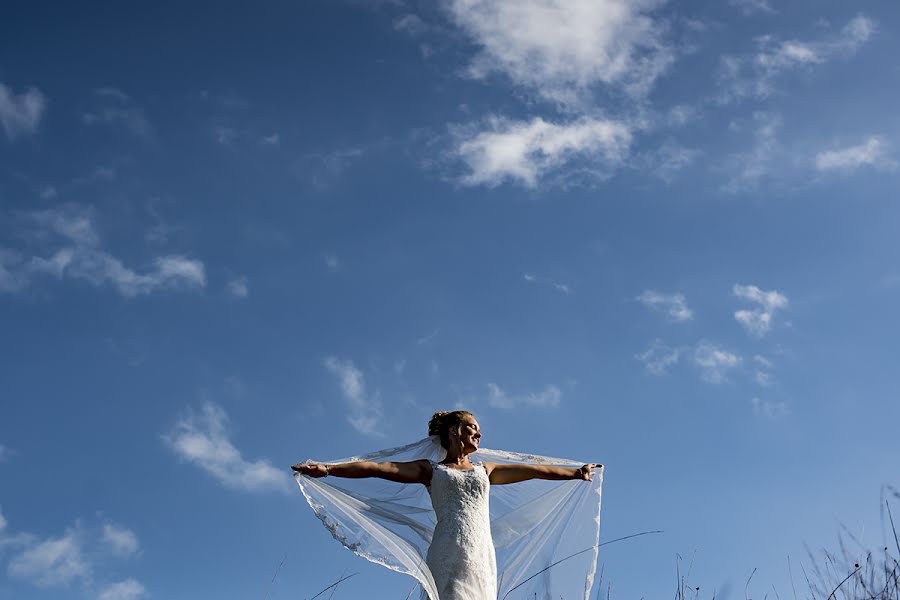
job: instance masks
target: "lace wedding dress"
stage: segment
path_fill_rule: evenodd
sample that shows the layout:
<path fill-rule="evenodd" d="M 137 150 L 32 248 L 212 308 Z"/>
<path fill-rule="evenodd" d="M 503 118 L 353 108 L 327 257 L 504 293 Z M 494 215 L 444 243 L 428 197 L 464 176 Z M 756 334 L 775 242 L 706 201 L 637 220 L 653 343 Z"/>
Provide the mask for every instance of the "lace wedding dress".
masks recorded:
<path fill-rule="evenodd" d="M 426 561 L 433 577 L 440 600 L 497 600 L 497 576 L 495 552 L 490 529 L 489 496 L 490 483 L 484 467 L 479 464 L 470 470 L 460 470 L 432 461 L 433 473 L 430 488 L 431 498 L 436 517 L 436 524 L 431 544 L 427 552 Z"/>
<path fill-rule="evenodd" d="M 414 578 L 424 600 L 590 600 L 598 555 L 602 470 L 593 482 L 533 480 L 510 485 L 490 486 L 482 465 L 473 471 L 457 472 L 443 466 L 435 466 L 430 491 L 421 485 L 405 485 L 378 479 L 313 478 L 295 473 L 295 478 L 307 502 L 333 537 L 358 556 Z M 329 461 L 307 460 L 311 463 L 334 464 L 355 461 L 442 461 L 447 454 L 435 436 L 403 446 Z M 587 462 L 482 448 L 469 456 L 471 462 L 524 463 L 577 467 Z"/>

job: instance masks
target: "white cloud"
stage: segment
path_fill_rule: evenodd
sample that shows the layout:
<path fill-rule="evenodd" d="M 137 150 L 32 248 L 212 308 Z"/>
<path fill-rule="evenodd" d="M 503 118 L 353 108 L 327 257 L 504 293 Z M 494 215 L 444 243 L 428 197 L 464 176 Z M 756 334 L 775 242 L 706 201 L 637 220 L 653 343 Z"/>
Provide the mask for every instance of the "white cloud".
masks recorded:
<path fill-rule="evenodd" d="M 758 308 L 737 310 L 734 314 L 735 319 L 744 327 L 751 336 L 758 338 L 764 337 L 771 329 L 775 312 L 787 308 L 789 304 L 787 297 L 778 291 L 765 291 L 753 285 L 745 285 L 735 284 L 732 291 L 735 297 L 760 305 Z"/>
<path fill-rule="evenodd" d="M 701 371 L 701 378 L 710 383 L 718 384 L 727 381 L 727 372 L 742 363 L 740 357 L 707 341 L 701 341 L 696 347 L 693 354 L 693 362 Z"/>
<path fill-rule="evenodd" d="M 753 361 L 758 364 L 765 368 L 772 368 L 773 364 L 771 360 L 761 355 L 753 355 Z"/>
<path fill-rule="evenodd" d="M 756 370 L 754 374 L 754 381 L 762 387 L 768 387 L 772 385 L 772 379 L 771 374 L 760 370 Z"/>
<path fill-rule="evenodd" d="M 8 448 L 2 444 L 0 444 L 0 462 L 4 462 L 10 455 L 10 452 Z M 0 281 L 0 290 L 2 290 L 2 281 Z"/>
<path fill-rule="evenodd" d="M 678 363 L 685 349 L 669 347 L 660 339 L 655 339 L 645 351 L 635 355 L 635 358 L 643 364 L 646 371 L 651 374 L 656 375 L 662 375 L 666 373 L 668 369 Z"/>
<path fill-rule="evenodd" d="M 570 285 L 558 282 L 552 279 L 538 277 L 530 273 L 524 273 L 523 278 L 526 282 L 539 285 L 545 285 L 563 294 L 569 295 L 575 292 Z"/>
<path fill-rule="evenodd" d="M 263 145 L 268 146 L 280 146 L 280 134 L 276 132 L 267 136 L 263 136 L 260 141 Z"/>
<path fill-rule="evenodd" d="M 153 129 L 142 108 L 138 107 L 130 96 L 117 88 L 106 87 L 93 90 L 99 101 L 99 105 L 94 109 L 83 114 L 82 119 L 86 125 L 95 125 L 100 124 L 124 129 L 134 135 L 141 137 L 152 137 Z"/>
<path fill-rule="evenodd" d="M 331 254 L 327 254 L 324 258 L 325 265 L 329 270 L 333 272 L 337 272 L 341 267 L 341 262 L 339 258 L 335 255 Z"/>
<path fill-rule="evenodd" d="M 436 328 L 430 333 L 417 339 L 416 341 L 416 345 L 421 346 L 428 344 L 436 338 L 440 332 L 440 328 Z"/>
<path fill-rule="evenodd" d="M 12 557 L 6 570 L 10 576 L 26 580 L 40 587 L 67 585 L 77 580 L 88 581 L 92 575 L 92 565 L 85 555 L 80 533 L 75 529 L 69 529 L 63 536 L 33 542 L 25 549 Z"/>
<path fill-rule="evenodd" d="M 127 557 L 135 554 L 140 550 L 140 545 L 136 534 L 132 531 L 124 527 L 110 523 L 104 523 L 102 531 L 102 541 L 107 545 L 114 555 L 121 557 Z"/>
<path fill-rule="evenodd" d="M 742 11 L 746 15 L 757 13 L 774 14 L 776 11 L 771 6 L 768 0 L 729 0 L 729 3 Z"/>
<path fill-rule="evenodd" d="M 465 185 L 485 185 L 493 187 L 507 181 L 517 182 L 529 188 L 536 187 L 540 179 L 550 172 L 569 165 L 567 177 L 580 172 L 594 178 L 603 178 L 627 156 L 632 137 L 629 127 L 623 123 L 611 120 L 584 118 L 564 124 L 555 124 L 536 117 L 529 121 L 513 121 L 492 116 L 474 133 L 471 127 L 457 128 L 454 132 L 456 139 L 455 156 L 464 163 L 468 171 L 460 180 Z M 571 162 L 581 159 L 581 165 L 575 169 L 571 168 Z"/>
<path fill-rule="evenodd" d="M 393 22 L 393 26 L 395 30 L 403 32 L 413 37 L 418 36 L 429 30 L 428 26 L 419 16 L 409 13 L 397 18 Z"/>
<path fill-rule="evenodd" d="M 23 92 L 18 94 L 4 84 L 0 82 L 0 122 L 8 139 L 13 140 L 20 136 L 32 135 L 36 130 L 44 113 L 46 102 L 42 93 L 34 88 L 30 88 Z"/>
<path fill-rule="evenodd" d="M 565 105 L 583 104 L 593 87 L 604 84 L 638 95 L 648 92 L 657 78 L 675 58 L 663 39 L 664 28 L 651 17 L 652 11 L 663 3 L 659 0 L 518 0 L 514 2 L 499 0 L 451 0 L 447 8 L 451 18 L 479 47 L 479 53 L 468 67 L 467 75 L 481 79 L 493 72 L 503 73 L 516 85 L 534 91 L 543 98 Z"/>
<path fill-rule="evenodd" d="M 0 531 L 1 533 L 5 529 L 7 525 L 7 521 L 4 516 L 2 512 L 2 507 L 0 507 Z"/>
<path fill-rule="evenodd" d="M 648 308 L 664 313 L 671 321 L 682 322 L 693 319 L 693 313 L 687 305 L 684 295 L 680 293 L 668 294 L 661 293 L 653 290 L 647 290 L 636 298 Z"/>
<path fill-rule="evenodd" d="M 838 34 L 809 41 L 779 40 L 771 36 L 764 36 L 757 39 L 757 49 L 755 53 L 737 56 L 729 55 L 721 59 L 719 75 L 721 90 L 718 100 L 724 103 L 750 98 L 762 99 L 773 95 L 777 90 L 777 81 L 790 72 L 810 68 L 836 58 L 846 58 L 854 54 L 874 34 L 875 24 L 871 19 L 861 15 L 849 21 Z"/>
<path fill-rule="evenodd" d="M 146 589 L 141 583 L 131 577 L 125 580 L 105 586 L 99 593 L 98 600 L 134 600 L 146 596 Z"/>
<path fill-rule="evenodd" d="M 226 287 L 229 293 L 234 296 L 240 298 L 246 298 L 249 294 L 248 280 L 246 276 L 238 276 L 229 280 Z"/>
<path fill-rule="evenodd" d="M 643 153 L 641 162 L 644 167 L 666 183 L 673 183 L 678 173 L 693 164 L 702 154 L 699 150 L 688 148 L 673 141 L 668 140 L 657 147 Z"/>
<path fill-rule="evenodd" d="M 776 419 L 787 416 L 790 412 L 788 405 L 782 401 L 775 402 L 764 400 L 755 397 L 751 399 L 751 404 L 756 415 L 772 419 Z"/>
<path fill-rule="evenodd" d="M 213 127 L 212 131 L 214 138 L 218 144 L 225 146 L 231 146 L 237 138 L 237 132 L 235 129 L 225 126 L 217 125 Z"/>
<path fill-rule="evenodd" d="M 755 112 L 753 116 L 754 127 L 753 136 L 753 145 L 749 151 L 735 154 L 727 161 L 726 168 L 730 173 L 729 181 L 723 186 L 723 190 L 730 193 L 736 193 L 748 189 L 755 189 L 761 179 L 769 173 L 775 163 L 780 151 L 780 145 L 777 137 L 777 133 L 782 123 L 780 116 L 764 112 Z"/>
<path fill-rule="evenodd" d="M 66 207 L 30 213 L 26 217 L 37 229 L 35 237 L 45 242 L 55 237 L 64 244 L 47 257 L 35 255 L 26 260 L 19 253 L 0 250 L 0 292 L 13 292 L 23 289 L 37 276 L 50 275 L 58 279 L 69 278 L 85 281 L 97 287 L 109 285 L 128 298 L 162 289 L 177 289 L 204 288 L 206 283 L 205 268 L 201 261 L 178 255 L 170 255 L 153 258 L 148 269 L 141 273 L 125 266 L 121 260 L 103 249 L 93 223 L 91 210 L 76 206 Z"/>
<path fill-rule="evenodd" d="M 524 406 L 547 408 L 555 408 L 559 406 L 561 400 L 562 394 L 561 390 L 555 385 L 548 385 L 541 391 L 510 396 L 499 386 L 494 383 L 487 383 L 488 394 L 487 401 L 489 405 L 495 408 L 507 409 Z"/>
<path fill-rule="evenodd" d="M 211 402 L 205 402 L 198 415 L 192 411 L 184 418 L 178 421 L 172 431 L 163 436 L 163 440 L 176 454 L 206 471 L 225 486 L 236 490 L 256 492 L 279 491 L 286 492 L 290 490 L 290 477 L 283 471 L 272 466 L 268 460 L 261 459 L 252 462 L 244 459 L 241 453 L 233 444 L 229 436 L 227 415 L 223 408 Z"/>
<path fill-rule="evenodd" d="M 836 170 L 851 171 L 866 166 L 871 166 L 890 169 L 896 167 L 896 162 L 889 157 L 886 141 L 877 136 L 870 136 L 866 141 L 858 145 L 818 153 L 815 158 L 815 166 L 820 171 L 827 171 Z"/>
<path fill-rule="evenodd" d="M 328 371 L 335 375 L 338 379 L 342 394 L 348 405 L 349 411 L 347 418 L 350 423 L 358 432 L 370 435 L 378 435 L 383 424 L 383 414 L 382 407 L 377 394 L 370 398 L 366 392 L 363 373 L 357 368 L 351 360 L 342 360 L 330 355 L 325 359 L 324 364 Z"/>

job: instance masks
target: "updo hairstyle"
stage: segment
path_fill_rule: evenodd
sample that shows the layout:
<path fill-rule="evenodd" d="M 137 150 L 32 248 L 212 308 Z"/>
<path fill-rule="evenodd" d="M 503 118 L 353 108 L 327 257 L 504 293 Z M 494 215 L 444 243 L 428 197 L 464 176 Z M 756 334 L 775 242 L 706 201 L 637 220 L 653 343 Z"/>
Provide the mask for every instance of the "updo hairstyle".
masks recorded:
<path fill-rule="evenodd" d="M 428 424 L 428 436 L 436 435 L 439 436 L 442 447 L 448 450 L 450 445 L 449 438 L 449 433 L 452 428 L 458 426 L 466 416 L 473 416 L 469 411 L 462 410 L 448 412 L 440 411 L 433 414 Z"/>

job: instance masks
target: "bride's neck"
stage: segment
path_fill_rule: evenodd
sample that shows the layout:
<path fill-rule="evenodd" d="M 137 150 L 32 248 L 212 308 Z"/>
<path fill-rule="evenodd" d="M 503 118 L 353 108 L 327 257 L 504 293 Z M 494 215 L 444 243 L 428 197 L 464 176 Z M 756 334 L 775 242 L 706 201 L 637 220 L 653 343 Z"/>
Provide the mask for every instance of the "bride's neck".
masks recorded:
<path fill-rule="evenodd" d="M 468 453 L 464 453 L 461 449 L 457 448 L 450 448 L 444 461 L 444 462 L 448 463 L 459 464 L 464 464 L 468 462 Z"/>

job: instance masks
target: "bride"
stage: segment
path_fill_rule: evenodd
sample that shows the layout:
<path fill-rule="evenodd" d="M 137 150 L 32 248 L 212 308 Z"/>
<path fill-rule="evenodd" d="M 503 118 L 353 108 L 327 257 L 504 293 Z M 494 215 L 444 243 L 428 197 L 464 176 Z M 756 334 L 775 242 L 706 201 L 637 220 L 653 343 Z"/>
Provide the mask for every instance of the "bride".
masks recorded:
<path fill-rule="evenodd" d="M 428 425 L 431 446 L 439 442 L 443 459 L 423 458 L 404 461 L 356 460 L 330 463 L 308 462 L 291 466 L 307 499 L 334 536 L 360 555 L 417 577 L 431 600 L 496 600 L 498 596 L 497 565 L 489 504 L 489 487 L 533 480 L 578 480 L 592 482 L 598 465 L 562 466 L 545 463 L 556 460 L 521 454 L 528 462 L 508 462 L 514 454 L 479 449 L 482 429 L 469 411 L 435 412 Z M 427 569 L 413 570 L 398 568 L 362 547 L 372 534 L 386 536 L 390 542 L 392 524 L 400 524 L 417 531 L 416 522 L 410 522 L 407 514 L 415 511 L 395 495 L 392 499 L 366 497 L 348 490 L 329 490 L 313 499 L 301 476 L 312 478 L 336 477 L 356 479 L 375 478 L 403 484 L 422 484 L 427 491 L 436 521 L 431 532 L 418 532 L 425 538 L 431 533 L 424 559 Z M 504 498 L 505 507 L 497 513 L 509 513 L 502 517 L 494 514 L 494 527 L 500 528 L 505 546 L 522 547 L 522 529 L 534 537 L 521 551 L 541 554 L 541 533 L 547 533 L 547 517 L 556 515 L 537 514 L 550 508 L 541 495 L 517 504 L 514 498 Z M 341 522 L 361 524 L 372 531 L 366 534 L 356 533 L 354 542 L 338 531 Z M 512 574 L 517 566 L 522 580 L 523 555 L 504 559 Z M 380 546 L 403 559 L 404 549 L 396 550 L 387 542 L 378 542 Z M 399 455 L 406 447 L 376 454 L 382 456 Z M 472 455 L 484 455 L 497 461 L 472 461 Z M 521 513 L 520 523 L 514 524 L 516 513 Z M 595 505 L 599 512 L 599 486 Z M 556 512 L 565 512 L 566 501 Z M 349 513 L 351 518 L 340 518 Z"/>

